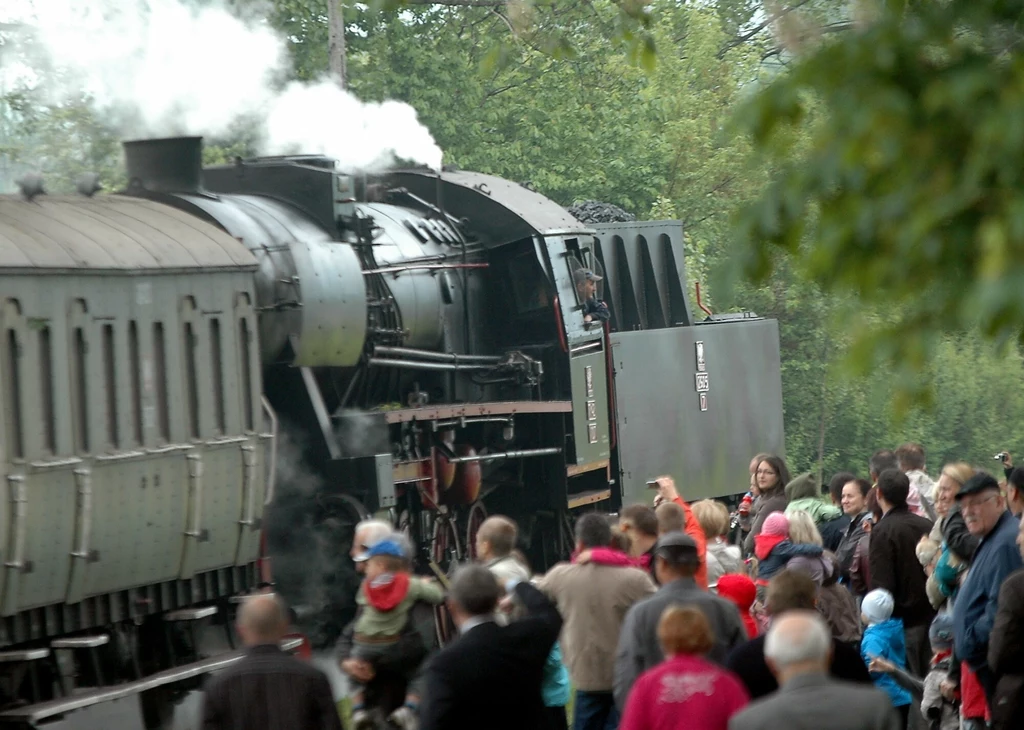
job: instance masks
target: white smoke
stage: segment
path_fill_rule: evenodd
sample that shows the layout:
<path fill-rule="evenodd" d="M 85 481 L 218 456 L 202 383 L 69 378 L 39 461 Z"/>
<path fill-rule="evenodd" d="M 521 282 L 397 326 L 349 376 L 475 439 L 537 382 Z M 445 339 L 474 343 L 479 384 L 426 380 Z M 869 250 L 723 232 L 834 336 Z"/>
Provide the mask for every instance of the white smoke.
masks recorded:
<path fill-rule="evenodd" d="M 13 0 L 15 7 L 4 7 L 9 20 L 30 26 L 48 61 L 63 71 L 49 79 L 48 88 L 56 101 L 86 92 L 126 136 L 168 136 L 191 133 L 223 138 L 242 119 L 259 122 L 264 153 L 324 153 L 336 158 L 343 169 L 364 170 L 384 167 L 396 157 L 439 168 L 442 153 L 411 107 L 398 101 L 365 104 L 329 81 L 308 85 L 292 83 L 279 90 L 289 68 L 285 42 L 260 13 L 250 9 L 244 19 L 220 4 L 186 5 L 184 0 Z"/>

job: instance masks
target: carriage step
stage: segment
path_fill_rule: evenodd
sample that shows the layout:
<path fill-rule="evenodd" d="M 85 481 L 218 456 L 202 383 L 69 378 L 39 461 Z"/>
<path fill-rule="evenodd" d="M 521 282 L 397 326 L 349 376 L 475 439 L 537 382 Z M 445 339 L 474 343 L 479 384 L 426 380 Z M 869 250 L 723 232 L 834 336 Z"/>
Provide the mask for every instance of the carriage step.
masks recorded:
<path fill-rule="evenodd" d="M 50 644 L 51 648 L 56 651 L 72 651 L 87 650 L 88 661 L 94 675 L 96 685 L 100 687 L 106 685 L 97 649 L 109 643 L 109 635 L 105 634 L 92 635 L 73 637 L 65 637 L 52 640 Z M 58 677 L 62 693 L 66 696 L 70 696 L 73 692 L 74 684 L 71 674 L 66 674 L 59 661 L 57 661 Z"/>
<path fill-rule="evenodd" d="M 5 663 L 28 662 L 48 658 L 50 655 L 50 650 L 46 648 L 37 648 L 35 649 L 28 649 L 4 651 L 0 652 L 0 663 Z"/>
<path fill-rule="evenodd" d="M 176 610 L 165 613 L 163 617 L 164 621 L 171 622 L 178 622 L 195 621 L 215 615 L 218 611 L 217 606 L 207 606 L 203 607 L 193 607 Z"/>
<path fill-rule="evenodd" d="M 91 636 L 71 637 L 62 638 L 51 641 L 51 648 L 57 650 L 66 649 L 70 650 L 95 648 L 105 645 L 110 642 L 108 634 L 100 634 Z"/>

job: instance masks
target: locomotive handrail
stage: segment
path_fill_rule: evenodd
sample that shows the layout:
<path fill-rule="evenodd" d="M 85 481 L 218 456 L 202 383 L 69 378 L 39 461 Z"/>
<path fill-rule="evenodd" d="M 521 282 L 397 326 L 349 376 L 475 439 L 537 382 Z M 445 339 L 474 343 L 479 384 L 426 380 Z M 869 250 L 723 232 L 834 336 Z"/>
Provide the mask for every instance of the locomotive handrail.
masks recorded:
<path fill-rule="evenodd" d="M 241 447 L 243 454 L 243 491 L 245 495 L 245 512 L 238 524 L 248 527 L 253 527 L 258 524 L 255 518 L 254 487 L 254 479 L 256 463 L 255 448 L 250 443 Z"/>
<path fill-rule="evenodd" d="M 271 437 L 272 441 L 270 457 L 271 458 L 266 496 L 264 504 L 269 505 L 273 501 L 276 479 L 277 444 L 278 426 L 278 421 L 275 412 L 268 400 L 265 396 L 261 396 L 261 406 L 271 422 Z"/>
<path fill-rule="evenodd" d="M 20 570 L 24 567 L 24 546 L 26 535 L 27 500 L 24 475 L 8 474 L 7 479 L 11 492 L 10 499 L 14 506 L 13 512 L 14 522 L 13 539 L 14 543 L 11 552 L 11 560 L 4 562 L 5 567 Z"/>
<path fill-rule="evenodd" d="M 501 356 L 474 355 L 440 352 L 411 348 L 388 346 L 374 346 L 374 355 L 391 355 L 395 356 L 419 358 L 427 360 L 435 360 L 456 363 L 460 361 L 469 362 L 492 363 L 498 363 L 505 359 Z"/>
<path fill-rule="evenodd" d="M 548 447 L 535 449 L 515 450 L 468 456 L 454 457 L 446 460 L 450 463 L 456 464 L 473 462 L 490 461 L 505 458 L 525 458 L 529 457 L 553 455 L 562 453 L 561 447 Z"/>
<path fill-rule="evenodd" d="M 78 548 L 71 553 L 72 557 L 89 560 L 90 556 L 89 546 L 91 529 L 92 499 L 93 495 L 91 484 L 91 472 L 87 469 L 78 469 L 73 472 L 78 486 L 78 491 L 81 501 Z"/>

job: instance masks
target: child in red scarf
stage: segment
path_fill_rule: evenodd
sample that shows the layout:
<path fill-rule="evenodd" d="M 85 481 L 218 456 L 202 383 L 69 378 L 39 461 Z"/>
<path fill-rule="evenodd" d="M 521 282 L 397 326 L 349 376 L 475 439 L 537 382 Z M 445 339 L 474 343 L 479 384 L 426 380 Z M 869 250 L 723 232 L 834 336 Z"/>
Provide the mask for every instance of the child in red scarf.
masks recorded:
<path fill-rule="evenodd" d="M 408 618 L 409 611 L 416 601 L 422 600 L 437 605 L 444 601 L 444 592 L 434 581 L 411 577 L 411 563 L 397 540 L 386 539 L 369 547 L 365 578 L 357 595 L 359 611 L 354 628 L 352 657 L 341 665 L 346 670 L 346 663 L 360 660 L 373 663 L 387 657 L 397 645 Z M 401 728 L 409 726 L 410 719 L 415 720 L 421 688 L 418 681 L 419 665 L 408 670 L 409 687 L 403 707 L 398 709 L 388 718 Z M 353 727 L 357 730 L 372 727 L 373 719 L 363 706 L 364 698 L 362 687 L 349 676 L 356 690 L 352 697 Z"/>

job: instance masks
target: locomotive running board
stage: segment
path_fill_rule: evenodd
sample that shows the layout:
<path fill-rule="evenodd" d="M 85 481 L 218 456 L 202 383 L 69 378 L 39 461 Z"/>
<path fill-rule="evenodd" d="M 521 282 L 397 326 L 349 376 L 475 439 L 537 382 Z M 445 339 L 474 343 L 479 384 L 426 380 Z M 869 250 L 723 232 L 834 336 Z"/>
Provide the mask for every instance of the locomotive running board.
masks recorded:
<path fill-rule="evenodd" d="M 220 670 L 230 666 L 242 659 L 245 654 L 245 650 L 238 650 L 157 673 L 128 683 L 93 689 L 83 693 L 0 712 L 0 727 L 36 727 L 65 715 L 99 705 L 137 696 L 144 692 Z M 281 650 L 291 653 L 299 649 L 303 642 L 302 638 L 289 638 L 280 642 Z"/>

